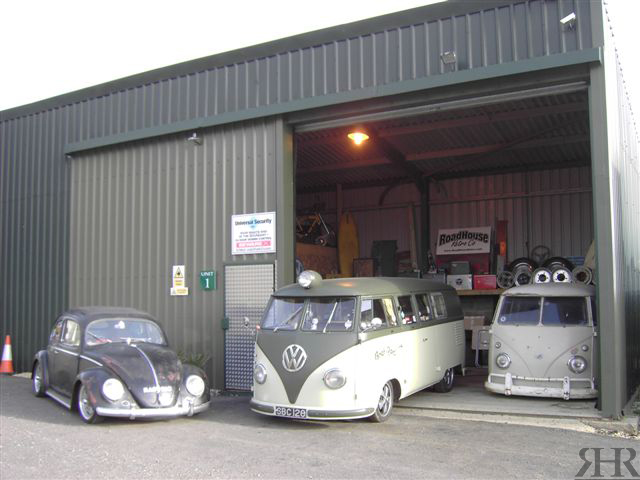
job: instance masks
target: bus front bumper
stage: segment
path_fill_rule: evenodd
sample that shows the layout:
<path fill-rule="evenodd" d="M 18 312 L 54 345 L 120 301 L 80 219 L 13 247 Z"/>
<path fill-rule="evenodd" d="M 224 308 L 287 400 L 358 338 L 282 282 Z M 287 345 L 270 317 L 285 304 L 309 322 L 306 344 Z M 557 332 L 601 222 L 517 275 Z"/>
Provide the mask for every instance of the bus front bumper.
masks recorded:
<path fill-rule="evenodd" d="M 493 393 L 502 394 L 508 396 L 513 395 L 539 397 L 561 398 L 565 400 L 574 399 L 589 399 L 596 398 L 598 393 L 593 380 L 587 379 L 572 379 L 568 377 L 558 378 L 542 378 L 513 375 L 508 372 L 505 374 L 489 374 L 488 378 L 484 385 L 485 389 Z"/>
<path fill-rule="evenodd" d="M 374 412 L 374 408 L 369 408 L 342 410 L 333 410 L 321 409 L 313 407 L 300 407 L 282 406 L 265 403 L 252 399 L 250 405 L 251 410 L 257 413 L 272 416 L 276 416 L 286 418 L 291 418 L 317 420 L 341 420 L 362 418 L 371 416 Z M 305 416 L 282 414 L 275 413 L 281 409 L 286 410 L 290 410 L 294 413 L 298 413 L 304 411 Z"/>

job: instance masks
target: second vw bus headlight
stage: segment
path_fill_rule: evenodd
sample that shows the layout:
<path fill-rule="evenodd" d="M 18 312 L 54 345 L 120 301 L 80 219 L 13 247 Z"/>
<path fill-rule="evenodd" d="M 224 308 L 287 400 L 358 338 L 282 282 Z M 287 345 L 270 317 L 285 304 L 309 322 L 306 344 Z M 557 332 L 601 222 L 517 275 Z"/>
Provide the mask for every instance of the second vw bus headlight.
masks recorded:
<path fill-rule="evenodd" d="M 504 369 L 508 368 L 511 363 L 511 360 L 508 354 L 504 353 L 500 353 L 496 358 L 496 365 L 500 368 Z"/>
<path fill-rule="evenodd" d="M 198 375 L 190 375 L 185 382 L 185 386 L 188 393 L 196 397 L 200 397 L 204 392 L 205 388 L 205 384 L 203 379 Z"/>
<path fill-rule="evenodd" d="M 102 388 L 102 392 L 105 398 L 113 402 L 121 399 L 124 394 L 124 388 L 122 382 L 115 378 L 108 378 L 103 384 Z"/>
<path fill-rule="evenodd" d="M 347 379 L 345 374 L 339 369 L 331 369 L 326 372 L 323 379 L 326 386 L 332 389 L 338 389 L 342 387 L 346 384 Z"/>
<path fill-rule="evenodd" d="M 578 374 L 584 372 L 587 367 L 587 362 L 585 358 L 581 356 L 574 356 L 568 360 L 568 368 L 573 372 Z"/>
<path fill-rule="evenodd" d="M 255 381 L 259 384 L 264 384 L 266 380 L 267 376 L 267 372 L 265 367 L 261 364 L 257 364 L 254 368 L 254 377 Z"/>

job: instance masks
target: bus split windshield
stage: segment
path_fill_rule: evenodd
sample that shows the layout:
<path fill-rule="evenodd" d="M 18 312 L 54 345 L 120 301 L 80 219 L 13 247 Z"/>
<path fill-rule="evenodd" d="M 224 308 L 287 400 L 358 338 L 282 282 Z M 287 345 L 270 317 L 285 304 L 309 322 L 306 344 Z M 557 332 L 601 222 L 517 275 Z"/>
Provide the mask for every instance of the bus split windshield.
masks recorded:
<path fill-rule="evenodd" d="M 355 314 L 355 298 L 351 297 L 341 298 L 332 297 L 290 298 L 274 297 L 262 320 L 261 329 L 277 331 L 282 330 L 297 330 L 302 323 L 302 331 L 323 333 L 330 332 L 344 332 L 353 330 Z"/>
<path fill-rule="evenodd" d="M 540 324 L 548 326 L 579 326 L 588 324 L 588 318 L 585 299 L 581 297 L 532 297 L 513 297 L 504 297 L 497 321 L 499 325 L 536 325 Z"/>

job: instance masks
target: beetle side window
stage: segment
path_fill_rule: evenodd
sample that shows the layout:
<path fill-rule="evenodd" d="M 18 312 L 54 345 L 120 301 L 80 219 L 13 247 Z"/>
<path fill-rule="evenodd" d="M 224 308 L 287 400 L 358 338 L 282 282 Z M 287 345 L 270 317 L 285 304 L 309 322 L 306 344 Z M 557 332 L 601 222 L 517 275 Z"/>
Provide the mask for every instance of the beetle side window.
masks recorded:
<path fill-rule="evenodd" d="M 413 311 L 413 306 L 411 300 L 411 296 L 398 296 L 400 320 L 402 324 L 412 324 L 417 322 L 417 318 Z"/>
<path fill-rule="evenodd" d="M 374 329 L 378 329 L 396 325 L 396 318 L 394 313 L 393 300 L 390 298 L 384 298 L 380 299 L 362 299 L 361 304 L 360 325 L 362 330 Z M 373 319 L 379 319 L 379 321 Z"/>
<path fill-rule="evenodd" d="M 433 311 L 436 319 L 446 317 L 447 313 L 446 309 L 446 305 L 444 297 L 441 293 L 434 293 L 430 294 L 433 307 Z"/>
<path fill-rule="evenodd" d="M 79 326 L 76 322 L 71 320 L 67 320 L 63 330 L 61 343 L 71 346 L 79 346 L 80 342 L 80 330 Z"/>
<path fill-rule="evenodd" d="M 415 296 L 417 308 L 417 314 L 419 322 L 428 322 L 431 318 L 431 307 L 430 309 L 428 298 L 426 294 L 419 294 Z"/>
<path fill-rule="evenodd" d="M 63 320 L 59 320 L 55 325 L 51 332 L 49 340 L 49 343 L 55 343 L 59 342 L 61 336 L 62 328 L 64 322 Z"/>

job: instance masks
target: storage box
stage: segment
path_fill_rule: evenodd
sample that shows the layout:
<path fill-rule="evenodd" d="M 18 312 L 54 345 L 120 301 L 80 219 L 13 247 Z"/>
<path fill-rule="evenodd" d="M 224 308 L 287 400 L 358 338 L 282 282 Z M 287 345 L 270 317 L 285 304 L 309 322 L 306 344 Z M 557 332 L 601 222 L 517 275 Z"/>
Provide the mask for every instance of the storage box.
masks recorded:
<path fill-rule="evenodd" d="M 464 275 L 471 274 L 470 262 L 466 261 L 450 261 L 449 274 L 452 275 Z"/>
<path fill-rule="evenodd" d="M 472 290 L 472 277 L 474 276 L 470 275 L 447 275 L 447 284 L 448 284 L 459 290 Z"/>
<path fill-rule="evenodd" d="M 446 273 L 425 273 L 422 278 L 428 280 L 439 282 L 444 284 L 448 283 L 446 279 L 447 277 Z"/>
<path fill-rule="evenodd" d="M 474 275 L 473 280 L 473 289 L 482 290 L 489 290 L 497 288 L 497 284 L 496 275 Z"/>

